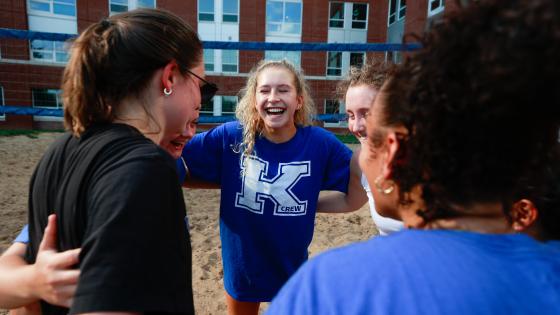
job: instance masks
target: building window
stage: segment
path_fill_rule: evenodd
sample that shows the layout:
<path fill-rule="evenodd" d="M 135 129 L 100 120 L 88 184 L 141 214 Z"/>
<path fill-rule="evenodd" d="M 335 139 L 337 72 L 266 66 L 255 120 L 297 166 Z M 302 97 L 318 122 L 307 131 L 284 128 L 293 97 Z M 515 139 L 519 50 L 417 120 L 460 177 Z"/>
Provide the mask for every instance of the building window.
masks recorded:
<path fill-rule="evenodd" d="M 216 98 L 215 96 L 213 99 L 208 102 L 204 104 L 201 104 L 200 113 L 200 115 L 205 116 L 211 116 L 213 115 L 214 105 L 214 98 Z"/>
<path fill-rule="evenodd" d="M 343 103 L 338 100 L 327 100 L 329 99 L 325 100 L 324 109 L 324 113 L 332 115 L 343 114 L 345 113 L 345 107 L 344 103 Z M 348 125 L 345 121 L 332 121 L 330 122 L 325 122 L 324 125 L 326 127 L 343 127 Z"/>
<path fill-rule="evenodd" d="M 154 8 L 156 7 L 155 2 L 155 0 L 138 0 L 137 5 L 138 8 Z"/>
<path fill-rule="evenodd" d="M 205 71 L 210 71 L 210 72 L 214 71 L 214 49 L 204 49 L 203 51 L 203 55 Z"/>
<path fill-rule="evenodd" d="M 325 100 L 325 106 L 324 110 L 325 114 L 340 114 L 341 112 L 340 107 L 341 109 L 340 102 L 341 101 L 335 100 Z"/>
<path fill-rule="evenodd" d="M 327 76 L 340 76 L 342 72 L 342 52 L 328 52 L 327 71 Z"/>
<path fill-rule="evenodd" d="M 238 70 L 238 51 L 236 50 L 223 50 L 222 53 L 222 71 L 225 72 L 237 72 Z"/>
<path fill-rule="evenodd" d="M 428 17 L 430 17 L 444 11 L 444 0 L 429 0 L 428 5 Z"/>
<path fill-rule="evenodd" d="M 396 22 L 401 20 L 405 17 L 406 13 L 406 0 L 389 0 L 389 10 L 388 25 L 391 25 Z"/>
<path fill-rule="evenodd" d="M 282 1 L 278 1 L 268 0 L 266 8 L 266 30 L 267 34 L 290 34 L 297 35 L 301 34 L 301 22 L 302 6 L 301 1 L 292 1 L 288 0 Z"/>
<path fill-rule="evenodd" d="M 109 1 L 110 5 L 110 13 L 113 14 L 124 12 L 127 12 L 128 10 L 128 0 L 111 0 Z"/>
<path fill-rule="evenodd" d="M 238 22 L 238 0 L 223 0 L 223 19 L 222 17 L 223 22 Z"/>
<path fill-rule="evenodd" d="M 198 15 L 199 21 L 214 21 L 214 0 L 199 0 L 198 3 L 198 7 L 199 13 Z"/>
<path fill-rule="evenodd" d="M 52 14 L 76 17 L 76 0 L 28 0 L 28 7 L 30 11 L 43 12 Z"/>
<path fill-rule="evenodd" d="M 222 104 L 222 115 L 226 116 L 233 115 L 235 114 L 235 110 L 238 102 L 238 100 L 237 96 L 221 96 Z"/>
<path fill-rule="evenodd" d="M 331 2 L 330 5 L 330 12 L 329 27 L 334 28 L 343 28 L 344 26 L 344 3 L 338 2 Z"/>
<path fill-rule="evenodd" d="M 32 92 L 33 107 L 37 107 L 57 109 L 62 108 L 61 90 L 55 89 L 33 89 Z"/>
<path fill-rule="evenodd" d="M 39 40 L 32 40 L 30 44 L 31 50 L 31 55 L 33 60 L 37 60 L 49 62 L 60 63 L 66 63 L 68 60 L 68 53 L 66 50 L 64 42 L 57 41 Z"/>
<path fill-rule="evenodd" d="M 395 64 L 399 64 L 402 63 L 403 59 L 403 55 L 401 51 L 387 51 L 385 54 L 385 61 L 387 62 L 391 62 Z"/>
<path fill-rule="evenodd" d="M 296 68 L 300 68 L 301 66 L 301 52 L 297 51 L 265 51 L 265 59 L 268 60 L 281 60 L 285 59 L 292 63 Z"/>
<path fill-rule="evenodd" d="M 110 15 L 119 13 L 124 12 L 138 8 L 156 8 L 155 0 L 109 0 L 110 11 Z"/>
<path fill-rule="evenodd" d="M 355 3 L 353 4 L 352 15 L 352 28 L 355 29 L 366 29 L 367 23 L 367 14 L 368 6 L 367 4 L 359 3 Z"/>
<path fill-rule="evenodd" d="M 361 68 L 364 63 L 365 57 L 365 53 L 361 52 L 351 52 L 350 55 L 350 66 L 352 67 Z"/>

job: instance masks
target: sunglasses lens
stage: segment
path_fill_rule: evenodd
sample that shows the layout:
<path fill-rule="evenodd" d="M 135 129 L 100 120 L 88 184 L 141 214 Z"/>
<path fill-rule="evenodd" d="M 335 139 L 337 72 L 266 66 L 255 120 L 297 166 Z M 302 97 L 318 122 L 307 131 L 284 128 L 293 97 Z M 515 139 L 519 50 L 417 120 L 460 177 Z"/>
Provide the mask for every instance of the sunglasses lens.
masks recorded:
<path fill-rule="evenodd" d="M 207 83 L 200 87 L 201 98 L 201 102 L 202 104 L 206 104 L 212 100 L 218 90 L 217 86 L 215 84 L 211 83 Z"/>

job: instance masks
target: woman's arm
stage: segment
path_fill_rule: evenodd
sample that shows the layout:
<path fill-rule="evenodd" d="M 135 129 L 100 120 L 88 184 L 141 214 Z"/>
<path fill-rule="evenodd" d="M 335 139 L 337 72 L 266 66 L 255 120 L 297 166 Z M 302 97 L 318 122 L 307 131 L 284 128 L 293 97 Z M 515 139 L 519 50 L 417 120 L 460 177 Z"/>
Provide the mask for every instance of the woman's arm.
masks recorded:
<path fill-rule="evenodd" d="M 347 195 L 341 192 L 335 191 L 322 192 L 319 197 L 317 208 L 317 212 L 330 213 L 339 213 L 355 211 L 361 208 L 367 201 L 367 195 L 361 183 L 361 171 L 358 163 L 359 149 L 352 156 L 350 163 L 350 175 Z"/>
<path fill-rule="evenodd" d="M 40 245 L 36 261 L 34 265 L 28 265 L 23 258 L 26 250 L 27 245 L 23 243 L 15 243 L 0 256 L 0 308 L 10 309 L 24 306 L 42 299 L 52 304 L 69 307 L 76 289 L 79 274 L 79 270 L 68 269 L 78 262 L 79 249 L 71 250 L 60 253 L 56 251 L 56 217 L 52 214 L 49 218 L 44 237 Z"/>

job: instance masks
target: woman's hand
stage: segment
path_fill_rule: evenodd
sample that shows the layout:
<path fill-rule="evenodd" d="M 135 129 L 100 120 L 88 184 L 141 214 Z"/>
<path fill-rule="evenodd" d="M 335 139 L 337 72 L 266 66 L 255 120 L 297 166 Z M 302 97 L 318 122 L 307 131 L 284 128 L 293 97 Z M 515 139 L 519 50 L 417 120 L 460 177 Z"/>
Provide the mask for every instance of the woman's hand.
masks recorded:
<path fill-rule="evenodd" d="M 80 273 L 78 269 L 69 269 L 78 263 L 80 249 L 74 249 L 59 253 L 56 249 L 57 227 L 55 214 L 48 217 L 48 223 L 42 241 L 40 245 L 35 264 L 33 266 L 32 286 L 34 295 L 38 298 L 55 305 L 70 307 L 77 287 L 78 278 Z"/>

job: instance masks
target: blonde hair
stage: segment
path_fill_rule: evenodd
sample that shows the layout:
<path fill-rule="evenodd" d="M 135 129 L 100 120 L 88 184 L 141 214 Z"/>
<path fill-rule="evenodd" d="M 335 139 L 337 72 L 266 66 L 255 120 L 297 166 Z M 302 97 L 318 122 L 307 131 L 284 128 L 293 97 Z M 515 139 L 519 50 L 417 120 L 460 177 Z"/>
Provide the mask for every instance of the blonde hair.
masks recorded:
<path fill-rule="evenodd" d="M 243 129 L 243 140 L 240 145 L 239 150 L 246 161 L 253 152 L 256 136 L 261 136 L 264 128 L 263 121 L 256 108 L 256 97 L 257 81 L 260 74 L 266 69 L 270 68 L 287 69 L 293 76 L 293 81 L 298 97 L 302 97 L 302 107 L 294 113 L 294 124 L 301 126 L 307 126 L 312 124 L 315 108 L 314 103 L 310 95 L 309 89 L 305 81 L 303 73 L 295 68 L 293 64 L 286 60 L 267 61 L 262 60 L 251 70 L 245 87 L 240 92 L 241 99 L 236 109 L 235 114 Z"/>

